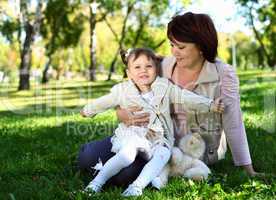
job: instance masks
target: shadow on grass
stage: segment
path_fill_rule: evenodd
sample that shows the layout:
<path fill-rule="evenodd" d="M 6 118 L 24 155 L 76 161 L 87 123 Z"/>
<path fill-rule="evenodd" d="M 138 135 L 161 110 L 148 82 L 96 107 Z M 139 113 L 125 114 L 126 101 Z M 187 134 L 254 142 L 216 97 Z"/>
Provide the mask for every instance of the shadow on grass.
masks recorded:
<path fill-rule="evenodd" d="M 83 106 L 61 106 L 59 107 L 43 103 L 41 104 L 34 104 L 26 106 L 20 109 L 15 109 L 3 111 L 0 111 L 0 116 L 8 117 L 12 117 L 14 119 L 10 119 L 12 120 L 17 118 L 17 117 L 21 118 L 25 116 L 32 118 L 47 117 L 51 117 L 55 116 L 58 117 L 75 114 L 79 114 L 79 112 Z"/>
<path fill-rule="evenodd" d="M 0 142 L 1 153 L 0 156 L 0 198 L 2 192 L 7 200 L 7 194 L 11 193 L 16 197 L 20 197 L 23 199 L 45 199 L 45 195 L 48 194 L 47 199 L 56 199 L 57 196 L 63 196 L 66 200 L 66 196 L 71 192 L 84 187 L 76 168 L 76 158 L 81 145 L 89 141 L 101 138 L 113 133 L 112 129 L 116 126 L 110 127 L 110 121 L 99 123 L 68 121 L 58 126 L 52 127 L 33 127 L 31 125 L 24 127 L 18 127 L 14 131 L 21 134 L 2 135 Z M 76 127 L 89 127 L 88 129 L 82 130 Z M 26 131 L 32 133 L 25 134 Z"/>
<path fill-rule="evenodd" d="M 112 81 L 106 81 L 104 82 L 91 83 L 85 82 L 81 83 L 81 85 L 78 81 L 75 85 L 71 83 L 69 86 L 67 84 L 63 85 L 60 83 L 56 85 L 52 85 L 46 86 L 40 85 L 35 87 L 30 90 L 22 91 L 18 91 L 17 88 L 10 88 L 9 86 L 5 86 L 1 87 L 0 93 L 0 97 L 8 97 L 13 98 L 18 96 L 27 98 L 39 91 L 43 94 L 50 91 L 54 91 L 58 92 L 61 90 L 69 90 L 76 93 L 82 92 L 91 95 L 103 92 L 108 92 L 111 87 L 118 82 Z"/>

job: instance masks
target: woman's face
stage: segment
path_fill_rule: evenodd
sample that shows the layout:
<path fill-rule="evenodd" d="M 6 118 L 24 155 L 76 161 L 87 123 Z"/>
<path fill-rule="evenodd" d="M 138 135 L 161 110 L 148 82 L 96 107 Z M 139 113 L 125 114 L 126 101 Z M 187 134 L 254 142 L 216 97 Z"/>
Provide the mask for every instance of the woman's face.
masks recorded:
<path fill-rule="evenodd" d="M 198 64 L 202 64 L 202 63 L 204 59 L 201 52 L 195 43 L 191 43 L 181 42 L 174 40 L 175 41 L 170 41 L 171 49 L 171 51 L 173 55 L 176 59 L 178 66 L 189 68 L 192 68 L 198 65 Z"/>

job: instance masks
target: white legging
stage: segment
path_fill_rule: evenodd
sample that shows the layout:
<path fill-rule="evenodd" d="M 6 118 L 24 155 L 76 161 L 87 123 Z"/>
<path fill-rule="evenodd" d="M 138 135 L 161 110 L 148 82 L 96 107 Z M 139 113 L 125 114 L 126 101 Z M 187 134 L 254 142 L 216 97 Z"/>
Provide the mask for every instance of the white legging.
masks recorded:
<path fill-rule="evenodd" d="M 137 178 L 133 183 L 134 184 L 139 187 L 143 189 L 155 178 L 160 174 L 163 168 L 167 163 L 169 160 L 171 155 L 171 151 L 166 147 L 162 146 L 158 146 L 154 151 L 152 159 L 146 164 Z"/>
<path fill-rule="evenodd" d="M 138 152 L 137 148 L 134 148 L 133 145 L 128 145 L 122 149 L 105 163 L 103 167 L 91 182 L 101 187 L 104 184 L 113 176 L 120 172 L 120 170 L 130 165 L 134 162 Z M 160 145 L 156 147 L 153 156 L 149 162 L 145 165 L 142 171 L 138 177 L 134 182 L 138 187 L 144 188 L 157 176 L 161 173 L 161 171 L 170 158 L 171 152 L 168 148 Z"/>

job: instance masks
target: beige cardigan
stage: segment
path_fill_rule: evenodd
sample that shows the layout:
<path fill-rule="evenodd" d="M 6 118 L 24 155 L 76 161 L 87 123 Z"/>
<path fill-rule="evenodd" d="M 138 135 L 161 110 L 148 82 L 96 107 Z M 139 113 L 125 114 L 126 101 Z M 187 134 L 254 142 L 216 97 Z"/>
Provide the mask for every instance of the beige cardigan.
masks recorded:
<path fill-rule="evenodd" d="M 239 81 L 234 69 L 229 65 L 218 60 L 213 63 L 206 61 L 194 85 L 194 87 L 191 91 L 200 95 L 203 95 L 213 99 L 221 97 L 225 106 L 224 114 L 210 113 L 187 112 L 179 105 L 175 104 L 172 110 L 174 124 L 177 125 L 187 126 L 185 128 L 181 127 L 175 127 L 179 132 L 176 131 L 176 138 L 189 132 L 199 132 L 206 142 L 207 150 L 203 161 L 208 164 L 212 164 L 218 160 L 224 158 L 226 150 L 227 150 L 226 139 L 230 147 L 235 165 L 246 165 L 251 164 L 251 160 L 249 150 L 246 134 L 242 119 L 242 115 L 240 107 L 239 86 Z M 176 62 L 175 58 L 171 56 L 163 59 L 162 66 L 162 76 L 171 79 L 174 66 Z M 183 134 L 183 129 L 185 130 Z"/>
<path fill-rule="evenodd" d="M 137 88 L 133 82 L 129 80 L 115 85 L 112 87 L 110 93 L 103 96 L 94 100 L 90 103 L 84 107 L 83 112 L 88 116 L 92 116 L 96 114 L 104 111 L 110 108 L 113 108 L 119 105 L 122 108 L 127 108 L 131 106 L 136 106 L 143 107 L 143 110 L 150 113 L 150 120 L 148 126 L 149 129 L 154 129 L 155 125 L 161 123 L 163 127 L 166 140 L 168 141 L 170 146 L 174 146 L 174 134 L 173 123 L 171 117 L 170 108 L 170 104 L 175 103 L 179 103 L 184 104 L 188 109 L 203 112 L 209 112 L 212 100 L 195 94 L 187 90 L 181 88 L 173 84 L 166 78 L 157 77 L 153 83 L 152 82 L 151 88 L 154 94 L 153 105 L 149 105 L 148 103 L 143 100 Z"/>

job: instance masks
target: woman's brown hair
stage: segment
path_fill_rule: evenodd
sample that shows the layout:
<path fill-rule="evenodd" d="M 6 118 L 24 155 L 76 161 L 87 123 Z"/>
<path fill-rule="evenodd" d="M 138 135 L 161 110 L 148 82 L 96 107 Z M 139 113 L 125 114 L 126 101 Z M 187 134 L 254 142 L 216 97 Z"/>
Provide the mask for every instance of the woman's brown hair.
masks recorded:
<path fill-rule="evenodd" d="M 206 14 L 197 14 L 189 12 L 182 15 L 178 15 L 174 17 L 168 24 L 167 31 L 167 36 L 171 41 L 188 42 L 195 43 L 203 53 L 204 58 L 210 62 L 214 63 L 217 55 L 218 42 L 217 33 L 213 22 L 211 18 Z"/>

